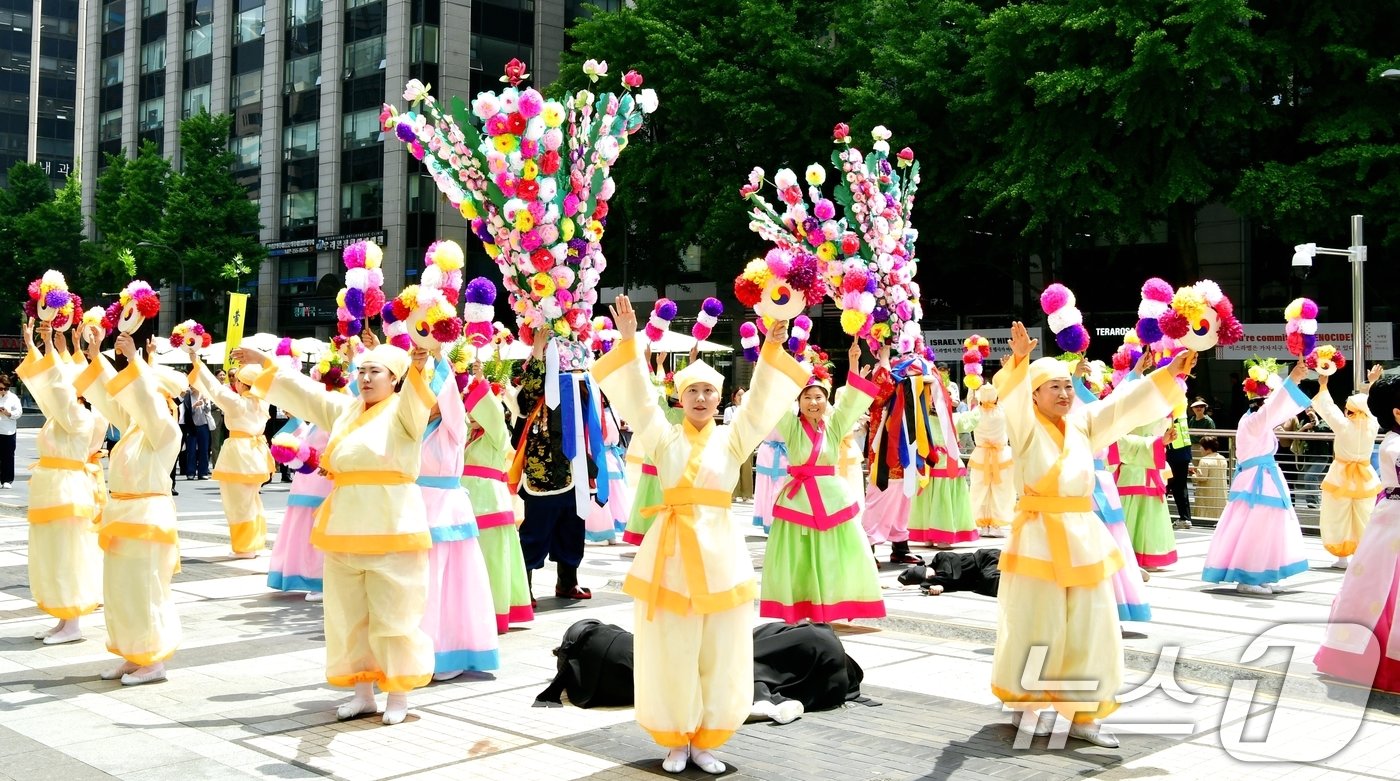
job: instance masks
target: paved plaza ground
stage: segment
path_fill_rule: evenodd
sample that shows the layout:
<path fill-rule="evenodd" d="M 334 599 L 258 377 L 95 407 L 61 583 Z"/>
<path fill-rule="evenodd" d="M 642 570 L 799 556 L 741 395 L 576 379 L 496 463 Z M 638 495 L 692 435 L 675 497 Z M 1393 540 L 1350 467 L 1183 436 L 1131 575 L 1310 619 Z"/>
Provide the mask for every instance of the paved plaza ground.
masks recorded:
<path fill-rule="evenodd" d="M 663 778 L 658 750 L 633 722 L 630 709 L 533 708 L 532 701 L 554 675 L 553 649 L 569 624 L 586 617 L 631 628 L 631 602 L 617 587 L 630 562 L 628 546 L 590 546 L 580 575 L 596 596 L 585 603 L 542 599 L 536 621 L 501 638 L 503 668 L 492 674 L 439 683 L 413 693 L 408 721 L 390 728 L 369 717 L 337 724 L 333 710 L 344 694 L 324 684 L 321 606 L 265 588 L 266 559 L 231 560 L 215 482 L 178 483 L 183 570 L 174 580 L 185 635 L 166 682 L 128 688 L 96 678 L 116 660 L 105 649 L 101 612 L 85 620 L 85 642 L 45 647 L 30 637 L 50 620 L 30 601 L 26 575 L 25 475 L 12 491 L 0 492 L 0 779 L 59 781 L 118 778 L 133 781 L 264 778 L 547 780 Z M 727 779 L 823 779 L 902 781 L 917 779 L 1393 779 L 1400 775 L 1400 701 L 1319 679 L 1310 663 L 1341 576 L 1315 537 L 1307 540 L 1314 569 L 1287 582 L 1287 591 L 1269 599 L 1243 598 L 1198 580 L 1210 529 L 1178 532 L 1181 562 L 1149 582 L 1154 621 L 1127 625 L 1128 701 L 1111 720 L 1123 744 L 1116 751 L 1038 736 L 1025 747 L 988 687 L 997 607 L 992 599 L 958 593 L 930 599 L 896 583 L 897 568 L 882 569 L 890 617 L 836 626 L 850 654 L 866 670 L 863 691 L 873 702 L 805 716 L 790 725 L 748 724 L 719 754 L 731 767 Z M 274 532 L 281 517 L 288 487 L 275 481 L 263 492 Z M 33 430 L 20 431 L 19 464 L 33 463 Z M 749 538 L 756 563 L 761 563 L 763 536 Z M 551 584 L 543 575 L 535 590 L 546 595 Z M 692 767 L 682 778 L 709 778 Z M 733 508 L 747 522 L 746 505 Z"/>

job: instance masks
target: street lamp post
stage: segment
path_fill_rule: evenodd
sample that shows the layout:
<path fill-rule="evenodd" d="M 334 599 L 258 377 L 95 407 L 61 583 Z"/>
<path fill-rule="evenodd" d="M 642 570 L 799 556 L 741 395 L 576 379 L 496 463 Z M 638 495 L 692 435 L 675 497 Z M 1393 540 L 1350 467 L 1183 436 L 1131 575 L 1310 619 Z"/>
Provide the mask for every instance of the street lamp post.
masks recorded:
<path fill-rule="evenodd" d="M 175 308 L 176 312 L 176 325 L 183 321 L 183 293 L 186 285 L 185 260 L 181 254 L 167 245 L 154 242 L 142 241 L 137 243 L 137 246 L 144 247 L 162 249 L 175 256 L 180 267 L 181 274 L 180 285 L 176 292 Z"/>
<path fill-rule="evenodd" d="M 1367 249 L 1363 242 L 1363 215 L 1351 215 L 1351 246 L 1345 249 L 1319 247 L 1312 243 L 1296 245 L 1292 263 L 1293 267 L 1307 269 L 1311 267 L 1315 256 L 1319 254 L 1348 257 L 1352 267 L 1352 314 L 1353 354 L 1352 358 L 1354 386 L 1359 391 L 1364 385 L 1366 373 L 1365 358 L 1364 264 L 1367 258 Z"/>

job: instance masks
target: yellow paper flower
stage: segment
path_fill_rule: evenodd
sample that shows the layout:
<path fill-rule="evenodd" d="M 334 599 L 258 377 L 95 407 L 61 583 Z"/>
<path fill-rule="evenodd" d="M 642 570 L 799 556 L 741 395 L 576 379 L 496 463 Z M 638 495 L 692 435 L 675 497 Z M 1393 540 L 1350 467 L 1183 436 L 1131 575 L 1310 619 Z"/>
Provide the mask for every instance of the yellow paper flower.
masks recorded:
<path fill-rule="evenodd" d="M 469 199 L 465 199 L 462 203 L 459 210 L 462 216 L 469 220 L 477 218 L 479 216 L 473 202 Z"/>
<path fill-rule="evenodd" d="M 483 247 L 490 258 L 494 259 L 499 256 L 501 251 L 498 245 L 491 243 L 488 244 L 484 243 Z"/>
<path fill-rule="evenodd" d="M 1171 304 L 1171 308 L 1184 317 L 1190 324 L 1197 324 L 1205 315 L 1208 305 L 1204 297 L 1192 287 L 1180 288 L 1174 295 Z"/>
<path fill-rule="evenodd" d="M 520 209 L 516 214 L 514 222 L 515 228 L 523 233 L 532 230 L 535 225 L 535 220 L 533 215 L 526 209 Z"/>
<path fill-rule="evenodd" d="M 840 319 L 843 331 L 848 335 L 854 336 L 860 332 L 866 321 L 868 316 L 864 313 L 854 309 L 847 309 L 842 312 Z"/>
<path fill-rule="evenodd" d="M 565 117 L 565 109 L 563 105 L 556 101 L 545 101 L 541 115 L 546 126 L 550 128 L 556 128 L 561 125 Z"/>
<path fill-rule="evenodd" d="M 575 234 L 575 223 L 573 219 L 565 219 L 560 222 L 561 239 L 566 242 L 572 239 Z"/>
<path fill-rule="evenodd" d="M 507 133 L 493 137 L 493 143 L 495 150 L 503 154 L 509 154 L 517 149 L 518 145 L 518 137 Z"/>
<path fill-rule="evenodd" d="M 529 278 L 530 286 L 532 291 L 538 299 L 555 294 L 556 286 L 552 277 L 546 273 L 536 273 Z"/>
<path fill-rule="evenodd" d="M 522 167 L 522 178 L 526 180 L 535 180 L 539 172 L 538 164 L 533 159 L 525 161 Z"/>
<path fill-rule="evenodd" d="M 383 250 L 379 245 L 373 242 L 366 242 L 365 251 L 365 268 L 369 270 L 380 268 L 383 257 Z"/>
<path fill-rule="evenodd" d="M 564 319 L 560 319 L 553 322 L 553 329 L 558 336 L 566 338 L 570 336 L 571 332 L 569 324 Z"/>
<path fill-rule="evenodd" d="M 883 342 L 889 338 L 891 334 L 891 329 L 887 323 L 878 323 L 871 328 L 871 335 L 875 340 Z"/>
<path fill-rule="evenodd" d="M 816 249 L 816 254 L 820 260 L 830 262 L 836 257 L 837 251 L 836 245 L 830 240 L 819 245 Z"/>

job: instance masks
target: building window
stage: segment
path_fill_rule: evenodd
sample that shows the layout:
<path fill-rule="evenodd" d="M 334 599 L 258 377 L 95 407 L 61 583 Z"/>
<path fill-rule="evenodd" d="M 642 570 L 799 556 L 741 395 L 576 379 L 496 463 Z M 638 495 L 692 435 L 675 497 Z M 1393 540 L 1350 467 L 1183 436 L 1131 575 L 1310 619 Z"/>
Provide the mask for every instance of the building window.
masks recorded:
<path fill-rule="evenodd" d="M 317 124 L 314 122 L 284 127 L 283 151 L 286 159 L 299 159 L 316 155 L 318 149 Z"/>
<path fill-rule="evenodd" d="M 233 77 L 230 94 L 231 108 L 258 103 L 262 100 L 262 74 L 260 70 L 247 73 L 239 74 Z"/>
<path fill-rule="evenodd" d="M 212 37 L 208 28 L 202 27 L 185 30 L 185 59 L 188 60 L 210 54 L 212 50 Z"/>
<path fill-rule="evenodd" d="M 211 102 L 211 88 L 209 84 L 203 86 L 187 89 L 184 94 L 182 117 L 188 118 L 210 110 Z"/>
<path fill-rule="evenodd" d="M 341 199 L 342 217 L 343 221 L 354 221 L 380 218 L 382 214 L 382 180 L 368 181 L 342 185 Z"/>
<path fill-rule="evenodd" d="M 431 177 L 418 175 L 408 177 L 408 213 L 434 213 L 436 206 L 437 188 Z"/>
<path fill-rule="evenodd" d="M 138 117 L 140 131 L 146 131 L 157 130 L 163 127 L 163 117 L 165 101 L 164 96 L 141 102 Z"/>
<path fill-rule="evenodd" d="M 315 225 L 317 205 L 316 190 L 302 192 L 288 193 L 283 194 L 282 212 L 283 224 L 284 229 L 293 230 Z"/>
<path fill-rule="evenodd" d="M 321 0 L 288 0 L 288 26 L 296 26 L 318 21 L 321 17 Z"/>
<path fill-rule="evenodd" d="M 253 41 L 263 37 L 265 30 L 264 17 L 265 7 L 259 7 L 240 12 L 237 16 L 234 34 L 234 43 L 239 44 Z"/>
<path fill-rule="evenodd" d="M 142 0 L 142 14 L 143 18 L 148 18 L 157 14 L 162 14 L 167 12 L 167 0 Z"/>
<path fill-rule="evenodd" d="M 166 46 L 165 38 L 143 45 L 141 52 L 141 74 L 144 75 L 163 70 L 165 66 Z"/>
<path fill-rule="evenodd" d="M 234 168 L 258 168 L 260 164 L 260 144 L 261 138 L 258 134 L 231 139 L 230 144 L 230 150 L 235 156 Z"/>
<path fill-rule="evenodd" d="M 351 79 L 369 75 L 381 70 L 385 67 L 385 38 L 381 35 L 346 45 L 345 56 L 346 78 Z"/>
<path fill-rule="evenodd" d="M 102 83 L 104 87 L 116 86 L 121 84 L 123 80 L 123 55 L 118 54 L 104 59 L 101 66 L 101 73 Z"/>
<path fill-rule="evenodd" d="M 186 0 L 184 7 L 186 29 L 191 29 L 197 27 L 209 28 L 212 24 L 213 18 L 213 0 Z"/>
<path fill-rule="evenodd" d="M 121 135 L 122 113 L 120 109 L 104 112 L 101 116 L 99 122 L 99 141 L 107 141 L 115 139 L 120 139 Z"/>
<path fill-rule="evenodd" d="M 380 0 L 347 0 L 347 8 L 353 8 L 371 4 Z"/>
<path fill-rule="evenodd" d="M 124 28 L 125 12 L 125 3 L 106 4 L 103 8 L 103 32 L 107 33 Z"/>
<path fill-rule="evenodd" d="M 411 64 L 429 63 L 434 64 L 438 63 L 438 28 L 434 25 L 417 25 L 412 29 L 411 40 Z"/>
<path fill-rule="evenodd" d="M 320 85 L 320 57 L 318 52 L 310 55 L 287 61 L 286 66 L 285 87 L 294 92 L 302 92 Z"/>
<path fill-rule="evenodd" d="M 281 258 L 279 264 L 279 294 L 284 295 L 302 295 L 314 291 L 317 278 L 315 274 L 315 257 L 305 257 L 293 256 Z"/>
<path fill-rule="evenodd" d="M 383 138 L 382 128 L 379 122 L 380 109 L 369 109 L 343 116 L 343 148 L 349 150 L 374 145 L 382 142 Z"/>

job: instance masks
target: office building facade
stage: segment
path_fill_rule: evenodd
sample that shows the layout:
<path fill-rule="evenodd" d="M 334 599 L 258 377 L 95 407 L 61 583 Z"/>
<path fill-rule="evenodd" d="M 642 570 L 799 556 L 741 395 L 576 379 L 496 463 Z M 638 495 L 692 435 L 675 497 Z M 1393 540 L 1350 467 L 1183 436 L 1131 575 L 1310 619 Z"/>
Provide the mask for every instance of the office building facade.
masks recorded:
<path fill-rule="evenodd" d="M 80 17 L 89 0 L 0 0 L 0 188 L 7 185 L 7 172 L 15 162 L 35 162 L 47 171 L 55 187 L 60 187 L 75 164 L 75 140 L 82 103 L 80 96 L 83 86 L 79 77 L 84 54 Z"/>
<path fill-rule="evenodd" d="M 515 57 L 529 64 L 534 84 L 544 87 L 556 77 L 568 19 L 579 11 L 571 0 L 88 0 L 100 10 L 87 16 L 87 57 L 101 66 L 90 69 L 85 107 L 94 120 L 82 141 L 84 200 L 85 212 L 91 215 L 96 181 L 108 154 L 134 154 L 143 140 L 151 140 L 178 166 L 178 121 L 202 110 L 233 115 L 234 174 L 260 206 L 261 236 L 271 255 L 244 291 L 253 294 L 249 315 L 252 328 L 295 336 L 331 334 L 334 328 L 334 297 L 341 273 L 340 249 L 357 239 L 372 238 L 385 247 L 385 290 L 391 294 L 415 279 L 429 243 L 447 237 L 469 246 L 464 220 L 439 198 L 437 189 L 395 139 L 385 144 L 378 117 L 384 101 L 402 105 L 402 86 L 413 77 L 433 86 L 435 95 L 467 97 L 481 89 L 497 89 L 504 64 Z M 494 273 L 494 266 L 473 246 L 471 273 Z"/>

